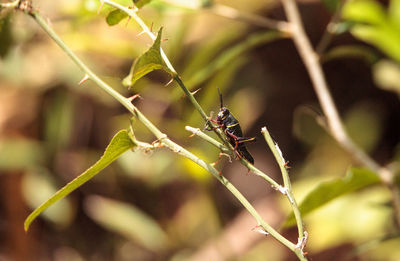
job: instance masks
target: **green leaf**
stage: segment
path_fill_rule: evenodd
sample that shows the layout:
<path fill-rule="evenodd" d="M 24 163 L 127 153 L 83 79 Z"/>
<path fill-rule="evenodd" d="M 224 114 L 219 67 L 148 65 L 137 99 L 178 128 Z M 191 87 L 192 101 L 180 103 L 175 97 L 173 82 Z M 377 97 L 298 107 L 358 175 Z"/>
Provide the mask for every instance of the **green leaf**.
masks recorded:
<path fill-rule="evenodd" d="M 393 58 L 398 61 L 400 61 L 400 45 L 397 43 L 400 43 L 400 31 L 395 28 L 391 25 L 379 27 L 377 26 L 372 26 L 359 24 L 355 26 L 351 31 L 353 35 L 361 39 L 374 45 L 389 56 Z"/>
<path fill-rule="evenodd" d="M 351 32 L 354 36 L 366 42 L 371 43 L 391 57 L 400 62 L 400 45 L 398 44 L 400 41 L 400 20 L 398 15 L 400 12 L 400 7 L 399 0 L 392 0 L 387 13 L 383 7 L 379 2 L 371 0 L 355 0 L 346 2 L 343 9 L 342 16 L 345 19 L 356 22 L 356 24 L 352 27 Z"/>
<path fill-rule="evenodd" d="M 162 32 L 162 28 L 160 28 L 156 39 L 150 49 L 137 59 L 135 61 L 132 66 L 129 74 L 122 82 L 124 86 L 131 87 L 138 80 L 147 74 L 155 70 L 162 69 L 168 73 L 173 77 L 177 74 L 172 72 L 167 66 L 161 56 L 161 50 L 160 48 Z"/>
<path fill-rule="evenodd" d="M 371 185 L 381 182 L 376 173 L 366 169 L 356 168 L 350 168 L 347 172 L 344 178 L 335 179 L 334 181 L 323 182 L 308 194 L 299 206 L 301 213 L 302 217 L 310 213 L 316 209 L 324 205 L 334 199 L 349 193 Z M 291 213 L 284 223 L 285 228 L 296 224 L 296 222 L 293 213 Z"/>
<path fill-rule="evenodd" d="M 88 181 L 119 157 L 123 153 L 137 145 L 131 138 L 126 130 L 121 130 L 115 135 L 107 147 L 102 157 L 93 165 L 83 173 L 66 185 L 50 198 L 31 213 L 26 219 L 24 223 L 25 232 L 27 231 L 30 225 L 35 218 L 41 213 L 53 204 L 63 198 L 82 185 Z"/>
<path fill-rule="evenodd" d="M 133 4 L 134 3 L 136 7 L 140 9 L 141 8 L 145 5 L 151 2 L 153 0 L 133 0 Z"/>
<path fill-rule="evenodd" d="M 349 1 L 344 5 L 342 13 L 342 17 L 346 19 L 363 23 L 367 23 L 376 25 L 377 24 L 381 24 L 385 23 L 386 18 L 386 14 L 384 9 L 382 5 L 378 2 L 373 0 L 355 0 L 353 1 Z"/>
<path fill-rule="evenodd" d="M 118 9 L 115 9 L 108 14 L 106 18 L 106 21 L 109 26 L 113 26 L 116 25 L 125 18 L 129 16 L 124 12 Z"/>

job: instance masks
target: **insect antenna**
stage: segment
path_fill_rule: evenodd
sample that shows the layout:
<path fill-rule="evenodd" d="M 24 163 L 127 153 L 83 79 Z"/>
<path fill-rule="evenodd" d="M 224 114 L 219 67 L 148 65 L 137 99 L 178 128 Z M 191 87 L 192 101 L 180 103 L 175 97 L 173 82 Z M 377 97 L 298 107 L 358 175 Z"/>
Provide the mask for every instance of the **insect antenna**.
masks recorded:
<path fill-rule="evenodd" d="M 218 92 L 220 101 L 220 108 L 224 107 L 223 106 L 223 100 L 222 95 L 218 87 L 217 88 Z"/>

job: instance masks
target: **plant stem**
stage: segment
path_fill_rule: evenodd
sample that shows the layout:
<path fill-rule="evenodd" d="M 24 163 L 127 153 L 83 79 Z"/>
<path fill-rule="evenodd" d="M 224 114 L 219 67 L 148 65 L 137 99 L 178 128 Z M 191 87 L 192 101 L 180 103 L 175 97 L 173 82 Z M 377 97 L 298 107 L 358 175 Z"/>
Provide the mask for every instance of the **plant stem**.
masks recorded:
<path fill-rule="evenodd" d="M 398 187 L 394 185 L 394 174 L 386 168 L 382 167 L 353 142 L 353 141 L 347 134 L 342 123 L 331 95 L 321 66 L 319 62 L 318 56 L 314 50 L 304 30 L 300 17 L 299 11 L 294 0 L 282 0 L 283 6 L 288 19 L 291 25 L 292 36 L 293 40 L 309 74 L 322 109 L 327 119 L 329 129 L 331 134 L 342 147 L 346 150 L 360 163 L 377 173 L 383 183 L 391 190 L 395 215 L 397 225 L 400 227 L 400 199 Z"/>
<path fill-rule="evenodd" d="M 337 26 L 338 21 L 341 19 L 341 12 L 345 1 L 343 0 L 339 0 L 338 6 L 336 10 L 328 24 L 320 41 L 316 47 L 315 49 L 317 54 L 320 56 L 322 55 L 332 40 L 334 36 Z"/>
<path fill-rule="evenodd" d="M 73 60 L 78 67 L 85 72 L 86 76 L 97 84 L 98 86 L 109 94 L 119 102 L 141 122 L 157 137 L 159 141 L 174 152 L 179 154 L 191 160 L 209 172 L 225 186 L 239 201 L 256 220 L 261 227 L 272 236 L 296 254 L 300 260 L 307 260 L 295 245 L 284 237 L 267 223 L 263 219 L 246 198 L 237 190 L 235 186 L 228 181 L 225 177 L 219 175 L 218 170 L 179 145 L 172 141 L 144 116 L 129 100 L 118 93 L 110 86 L 102 80 L 82 62 L 60 38 L 40 15 L 37 11 L 29 11 L 28 13 L 69 57 Z"/>
<path fill-rule="evenodd" d="M 178 84 L 193 105 L 207 124 L 213 129 L 212 123 L 208 120 L 208 117 L 191 92 L 188 90 L 169 60 L 162 48 L 160 48 L 161 57 L 167 66 L 169 70 L 178 75 L 173 78 Z M 152 33 L 148 26 L 144 22 L 136 13 L 135 11 L 110 0 L 99 0 L 100 2 L 105 3 L 118 9 L 124 12 L 134 19 L 138 23 L 142 29 L 153 41 L 156 39 L 156 35 Z M 215 132 L 222 141 L 227 145 L 229 143 L 222 137 L 222 132 L 218 129 L 214 129 Z"/>
<path fill-rule="evenodd" d="M 270 183 L 273 188 L 278 191 L 283 192 L 283 187 L 280 185 L 270 177 L 258 169 L 252 164 L 251 164 L 243 158 L 241 158 L 241 163 L 255 174 L 255 175 L 259 176 L 265 180 L 269 183 Z M 199 129 L 188 126 L 186 126 L 186 129 L 215 146 L 217 147 L 224 153 L 228 152 L 230 155 L 234 156 L 234 153 L 225 146 L 214 139 L 207 135 Z"/>
<path fill-rule="evenodd" d="M 273 140 L 266 127 L 263 127 L 261 131 L 267 143 L 275 158 L 278 163 L 284 182 L 285 192 L 292 207 L 294 215 L 296 220 L 298 231 L 298 240 L 303 248 L 306 242 L 303 240 L 306 240 L 304 227 L 300 211 L 292 191 L 290 179 L 288 174 L 287 167 L 285 160 L 277 144 Z"/>
<path fill-rule="evenodd" d="M 203 132 L 198 128 L 195 128 L 188 126 L 185 127 L 186 130 L 191 132 L 195 135 L 196 135 L 221 150 L 221 152 L 226 153 L 232 154 L 232 152 L 225 146 L 221 143 L 209 136 Z"/>

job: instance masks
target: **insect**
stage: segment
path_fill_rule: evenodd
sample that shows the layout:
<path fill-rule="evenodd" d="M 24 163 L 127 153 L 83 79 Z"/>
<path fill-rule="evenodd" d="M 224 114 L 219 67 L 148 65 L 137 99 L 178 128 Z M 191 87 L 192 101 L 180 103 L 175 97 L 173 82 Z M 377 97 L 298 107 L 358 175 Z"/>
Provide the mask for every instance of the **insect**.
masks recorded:
<path fill-rule="evenodd" d="M 217 116 L 216 120 L 211 119 L 210 121 L 219 125 L 214 128 L 221 128 L 227 136 L 230 143 L 234 148 L 236 153 L 237 153 L 239 158 L 243 157 L 252 164 L 254 164 L 254 159 L 248 151 L 245 145 L 246 142 L 255 142 L 257 138 L 253 137 L 243 137 L 242 131 L 238 121 L 223 104 L 222 96 L 218 88 L 218 90 L 220 101 L 220 109 Z M 205 129 L 210 131 L 214 129 L 208 127 Z"/>

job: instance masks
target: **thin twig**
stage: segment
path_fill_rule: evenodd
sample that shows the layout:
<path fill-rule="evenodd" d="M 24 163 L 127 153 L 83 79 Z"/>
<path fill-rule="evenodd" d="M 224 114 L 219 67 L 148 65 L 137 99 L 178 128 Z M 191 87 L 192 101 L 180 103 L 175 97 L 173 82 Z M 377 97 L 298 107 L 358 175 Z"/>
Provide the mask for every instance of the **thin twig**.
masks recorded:
<path fill-rule="evenodd" d="M 272 236 L 296 254 L 300 260 L 307 260 L 295 245 L 284 237 L 267 223 L 264 220 L 243 195 L 224 177 L 219 175 L 219 172 L 212 165 L 207 163 L 179 145 L 172 141 L 152 123 L 131 103 L 129 99 L 124 97 L 102 80 L 82 62 L 60 38 L 37 11 L 29 11 L 28 13 L 41 27 L 60 47 L 90 79 L 95 82 L 98 86 L 109 94 L 119 102 L 141 122 L 146 126 L 148 130 L 154 134 L 154 135 L 160 142 L 173 151 L 191 160 L 203 168 L 208 171 L 226 187 L 239 201 L 256 220 L 259 225 Z"/>
<path fill-rule="evenodd" d="M 274 189 L 286 195 L 284 191 L 285 191 L 283 187 L 280 185 L 274 180 L 266 174 L 257 168 L 242 157 L 241 159 L 241 163 L 256 175 L 262 178 L 268 182 L 272 187 Z M 186 126 L 186 129 L 196 135 L 210 143 L 218 148 L 224 153 L 228 152 L 230 155 L 234 156 L 234 153 L 225 146 L 214 139 L 207 135 L 199 129 L 188 126 Z"/>
<path fill-rule="evenodd" d="M 226 153 L 233 155 L 229 149 L 221 143 L 209 136 L 203 132 L 198 128 L 194 128 L 190 126 L 186 126 L 185 129 L 190 132 L 191 132 L 195 135 L 196 135 L 221 150 L 221 152 Z"/>
<path fill-rule="evenodd" d="M 284 183 L 285 193 L 288 198 L 293 210 L 294 215 L 296 220 L 298 231 L 298 242 L 301 242 L 301 251 L 304 247 L 307 239 L 300 211 L 292 191 L 291 184 L 289 176 L 287 169 L 288 167 L 286 162 L 283 157 L 282 153 L 277 144 L 272 138 L 268 131 L 266 127 L 263 127 L 261 131 L 267 143 L 275 158 L 279 165 Z"/>
<path fill-rule="evenodd" d="M 344 0 L 340 0 L 338 6 L 333 15 L 324 32 L 323 36 L 322 36 L 320 41 L 317 45 L 315 49 L 316 53 L 320 56 L 324 53 L 326 49 L 332 40 L 336 32 L 337 28 L 337 24 L 338 22 L 341 18 L 341 14 L 343 6 L 345 1 Z"/>
<path fill-rule="evenodd" d="M 289 27 L 287 22 L 283 21 L 279 21 L 271 19 L 265 17 L 250 13 L 246 13 L 225 5 L 219 4 L 214 4 L 210 7 L 204 10 L 208 10 L 214 14 L 227 18 L 241 21 L 261 27 L 273 29 L 286 33 L 290 33 Z"/>
<path fill-rule="evenodd" d="M 275 30 L 287 33 L 290 33 L 288 23 L 284 21 L 280 21 L 272 19 L 267 18 L 253 13 L 249 13 L 236 9 L 232 7 L 217 3 L 213 3 L 209 6 L 202 6 L 203 10 L 207 11 L 215 15 L 234 20 L 239 21 L 243 21 L 243 22 L 257 26 Z M 168 4 L 186 9 L 197 10 L 200 8 L 198 6 L 194 7 L 189 5 L 180 3 L 176 1 L 166 0 L 162 0 Z"/>
<path fill-rule="evenodd" d="M 282 0 L 283 6 L 288 19 L 291 25 L 293 40 L 301 57 L 310 76 L 313 86 L 318 98 L 323 111 L 327 119 L 329 129 L 331 134 L 341 146 L 353 156 L 356 161 L 376 172 L 383 184 L 385 184 L 390 190 L 392 194 L 394 208 L 397 225 L 400 227 L 400 199 L 398 187 L 394 185 L 394 174 L 386 168 L 382 167 L 372 159 L 372 158 L 356 145 L 346 132 L 339 116 L 338 112 L 331 95 L 321 66 L 319 62 L 318 56 L 314 50 L 304 30 L 303 26 L 297 6 L 294 0 Z"/>

